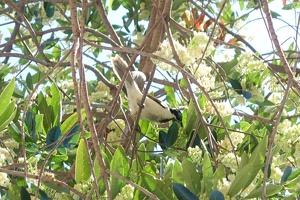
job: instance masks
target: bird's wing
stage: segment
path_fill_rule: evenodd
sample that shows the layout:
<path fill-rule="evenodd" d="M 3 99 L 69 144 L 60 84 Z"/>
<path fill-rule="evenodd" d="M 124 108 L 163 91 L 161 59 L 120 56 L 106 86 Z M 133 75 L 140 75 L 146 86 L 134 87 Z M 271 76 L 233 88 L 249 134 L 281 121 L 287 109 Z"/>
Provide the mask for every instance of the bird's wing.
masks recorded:
<path fill-rule="evenodd" d="M 146 96 L 148 97 L 152 100 L 156 102 L 160 105 L 162 106 L 160 107 L 167 108 L 169 107 L 162 101 L 153 96 L 149 95 Z"/>

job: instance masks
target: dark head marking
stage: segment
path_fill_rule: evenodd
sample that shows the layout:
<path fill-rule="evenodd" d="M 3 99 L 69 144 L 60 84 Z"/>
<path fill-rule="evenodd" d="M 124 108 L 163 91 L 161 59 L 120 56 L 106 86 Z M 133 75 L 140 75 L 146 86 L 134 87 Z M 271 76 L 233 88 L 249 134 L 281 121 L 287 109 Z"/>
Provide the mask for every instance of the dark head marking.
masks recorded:
<path fill-rule="evenodd" d="M 170 108 L 170 112 L 175 115 L 175 119 L 180 122 L 182 122 L 182 115 L 180 111 L 180 110 L 172 108 Z"/>

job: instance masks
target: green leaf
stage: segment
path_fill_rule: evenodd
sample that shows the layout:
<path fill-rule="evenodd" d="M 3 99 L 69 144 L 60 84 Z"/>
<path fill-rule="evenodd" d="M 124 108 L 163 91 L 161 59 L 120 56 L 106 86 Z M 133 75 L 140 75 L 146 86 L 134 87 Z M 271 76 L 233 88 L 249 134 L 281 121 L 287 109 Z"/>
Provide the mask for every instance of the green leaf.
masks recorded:
<path fill-rule="evenodd" d="M 183 122 L 183 124 L 186 124 L 185 129 L 188 134 L 190 134 L 193 130 L 195 128 L 195 124 L 197 119 L 197 115 L 196 110 L 192 101 L 190 101 L 189 106 L 186 112 L 187 112 L 187 116 L 186 123 Z"/>
<path fill-rule="evenodd" d="M 283 187 L 279 185 L 272 184 L 268 184 L 266 187 L 266 196 L 268 197 L 278 193 L 279 192 L 283 189 Z M 255 189 L 248 194 L 245 198 L 258 198 L 262 196 L 262 186 L 260 187 L 256 189 Z"/>
<path fill-rule="evenodd" d="M 248 164 L 242 168 L 243 169 L 238 170 L 237 174 L 228 191 L 228 195 L 232 197 L 233 196 L 237 194 L 246 184 L 247 181 L 248 183 L 250 179 L 252 182 L 252 178 L 251 180 L 250 176 L 252 173 L 253 166 L 252 163 L 250 163 Z"/>
<path fill-rule="evenodd" d="M 18 185 L 14 184 L 13 184 L 9 186 L 8 197 L 8 199 L 21 199 L 21 198 L 20 194 L 21 196 L 20 187 Z"/>
<path fill-rule="evenodd" d="M 240 81 L 232 79 L 229 79 L 229 82 L 234 90 L 239 94 L 241 94 L 239 95 L 243 94 L 243 89 L 240 83 Z"/>
<path fill-rule="evenodd" d="M 160 147 L 164 150 L 166 150 L 168 147 L 166 143 L 167 133 L 165 131 L 161 130 L 159 132 L 159 143 Z"/>
<path fill-rule="evenodd" d="M 31 200 L 30 194 L 29 193 L 24 186 L 21 186 L 20 194 L 21 198 L 21 200 Z"/>
<path fill-rule="evenodd" d="M 240 2 L 239 0 L 240 11 L 244 10 L 244 1 L 242 0 Z"/>
<path fill-rule="evenodd" d="M 172 190 L 167 185 L 167 184 L 162 181 L 158 179 L 156 179 L 155 182 L 156 182 L 156 186 L 154 191 L 152 192 L 159 198 L 157 199 L 162 199 L 166 200 L 171 199 L 169 200 L 173 199 L 172 196 Z"/>
<path fill-rule="evenodd" d="M 31 90 L 33 90 L 33 84 L 32 77 L 30 73 L 28 73 L 26 77 L 26 83 L 27 87 Z"/>
<path fill-rule="evenodd" d="M 203 179 L 202 178 L 204 185 L 203 183 L 204 190 L 205 188 L 205 193 L 210 194 L 213 187 L 214 176 L 213 175 L 213 166 L 212 166 L 209 153 L 206 150 L 204 153 L 203 163 L 202 167 Z"/>
<path fill-rule="evenodd" d="M 177 198 L 181 200 L 198 200 L 198 197 L 189 190 L 184 186 L 181 184 L 177 183 L 173 183 L 172 186 L 172 188 Z"/>
<path fill-rule="evenodd" d="M 61 117 L 61 98 L 59 90 L 55 83 L 52 83 L 51 88 L 50 86 L 51 98 L 46 99 L 49 100 L 48 103 L 52 108 L 53 114 L 53 126 L 55 126 L 60 125 Z"/>
<path fill-rule="evenodd" d="M 170 106 L 171 107 L 176 107 L 177 101 L 175 95 L 175 93 L 173 87 L 168 86 L 164 86 L 164 89 L 166 93 L 166 99 L 168 103 Z"/>
<path fill-rule="evenodd" d="M 286 5 L 282 8 L 284 10 L 288 10 L 300 8 L 300 2 L 297 2 L 295 1 L 291 3 Z"/>
<path fill-rule="evenodd" d="M 271 10 L 271 14 L 272 18 L 277 18 L 281 16 L 281 15 L 276 12 L 275 12 Z"/>
<path fill-rule="evenodd" d="M 291 180 L 295 178 L 300 176 L 300 168 L 292 172 L 290 176 L 289 175 L 288 180 Z"/>
<path fill-rule="evenodd" d="M 12 95 L 14 91 L 15 85 L 15 78 L 13 78 L 4 89 L 1 93 L 0 96 L 1 105 L 8 105 L 11 100 Z M 6 106 L 0 106 L 0 117 L 3 114 L 6 109 Z"/>
<path fill-rule="evenodd" d="M 221 192 L 217 190 L 213 190 L 210 195 L 209 198 L 209 200 L 225 200 L 225 198 L 222 192 Z"/>
<path fill-rule="evenodd" d="M 55 10 L 54 4 L 50 2 L 44 2 L 44 9 L 46 13 L 46 16 L 49 18 L 53 17 Z"/>
<path fill-rule="evenodd" d="M 29 134 L 30 135 L 32 140 L 35 141 L 37 140 L 36 133 L 36 124 L 35 117 L 33 112 L 27 112 L 26 115 L 25 120 L 25 124 L 27 128 L 27 130 Z"/>
<path fill-rule="evenodd" d="M 61 47 L 59 45 L 55 45 L 52 51 L 52 54 L 55 60 L 58 61 L 60 60 L 61 56 Z"/>
<path fill-rule="evenodd" d="M 4 112 L 0 117 L 0 131 L 4 130 L 15 117 L 17 110 L 15 107 L 15 101 L 11 101 L 8 105 L 9 106 L 1 106 L 5 108 L 6 108 Z"/>
<path fill-rule="evenodd" d="M 65 120 L 61 126 L 61 130 L 63 136 L 64 135 L 71 131 L 73 128 L 78 122 L 78 113 L 76 112 L 74 113 Z M 84 110 L 83 108 L 81 112 L 82 120 L 85 120 L 86 116 L 86 114 Z"/>
<path fill-rule="evenodd" d="M 81 183 L 90 180 L 91 174 L 91 169 L 89 164 L 87 150 L 83 139 L 81 139 L 79 143 L 79 145 L 77 149 L 75 165 L 75 179 L 76 183 Z"/>
<path fill-rule="evenodd" d="M 38 109 L 41 114 L 43 114 L 44 118 L 43 119 L 43 125 L 46 132 L 47 132 L 53 127 L 52 124 L 52 118 L 53 114 L 52 109 L 50 106 L 48 106 L 47 102 L 43 94 L 43 93 L 40 92 L 38 96 Z"/>
<path fill-rule="evenodd" d="M 175 123 L 171 123 L 173 124 L 169 127 L 167 136 L 166 137 L 165 143 L 167 147 L 171 147 L 176 141 L 178 137 L 179 126 L 177 122 L 173 122 Z"/>
<path fill-rule="evenodd" d="M 249 159 L 249 163 L 244 166 L 237 171 L 237 175 L 232 183 L 228 193 L 229 196 L 233 196 L 239 192 L 239 191 L 248 187 L 256 176 L 260 169 L 263 167 L 265 159 L 265 155 L 267 147 L 268 136 L 265 136 L 260 142 L 255 149 Z"/>
<path fill-rule="evenodd" d="M 182 166 L 177 159 L 174 161 L 174 165 L 172 171 L 172 177 L 171 177 L 173 182 L 183 183 L 184 182 L 183 179 L 183 171 Z"/>
<path fill-rule="evenodd" d="M 223 164 L 221 162 L 218 166 L 218 167 L 215 172 L 213 178 L 214 176 L 214 188 L 216 188 L 219 180 L 221 180 L 221 179 L 226 177 L 226 170 Z"/>
<path fill-rule="evenodd" d="M 109 4 L 111 9 L 113 10 L 117 10 L 120 6 L 121 5 L 119 0 L 110 0 Z"/>
<path fill-rule="evenodd" d="M 191 147 L 194 148 L 195 146 L 199 146 L 200 148 L 201 141 L 199 135 L 200 134 L 196 134 L 195 138 L 194 139 L 192 145 L 191 143 L 194 136 L 195 132 L 194 129 L 190 135 L 189 141 L 187 142 L 186 147 L 187 149 L 190 145 L 191 144 Z"/>
<path fill-rule="evenodd" d="M 141 186 L 142 186 L 150 191 L 154 191 L 156 186 L 156 179 L 153 177 L 157 177 L 156 176 L 155 170 L 157 170 L 152 168 L 154 167 L 150 165 L 146 165 L 143 170 L 140 177 L 141 182 Z"/>
<path fill-rule="evenodd" d="M 124 177 L 125 178 L 127 178 L 129 173 L 129 164 L 125 154 L 124 150 L 120 145 L 117 150 L 115 152 L 110 165 L 112 171 Z M 111 176 L 111 190 L 112 198 L 115 198 L 117 194 L 121 191 L 121 189 L 125 184 L 125 182 L 113 176 Z"/>
<path fill-rule="evenodd" d="M 47 149 L 53 148 L 55 145 L 55 144 L 61 136 L 61 131 L 59 126 L 56 126 L 49 130 L 46 137 L 46 141 Z"/>
<path fill-rule="evenodd" d="M 292 172 L 292 167 L 291 166 L 287 166 L 285 169 L 283 174 L 281 178 L 281 184 L 285 183 L 288 179 Z"/>
<path fill-rule="evenodd" d="M 183 175 L 184 182 L 186 186 L 189 190 L 195 194 L 198 194 L 200 191 L 200 186 L 201 188 L 200 181 L 200 177 L 198 173 L 197 172 L 195 164 L 194 164 L 186 159 L 183 159 L 182 165 L 183 171 L 184 177 Z"/>

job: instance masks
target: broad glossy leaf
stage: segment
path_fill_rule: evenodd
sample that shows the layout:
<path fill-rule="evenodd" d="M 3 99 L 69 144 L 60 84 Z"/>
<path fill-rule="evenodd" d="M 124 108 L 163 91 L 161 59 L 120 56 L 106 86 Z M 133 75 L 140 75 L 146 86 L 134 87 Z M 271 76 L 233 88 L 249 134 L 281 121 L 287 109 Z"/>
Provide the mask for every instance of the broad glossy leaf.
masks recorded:
<path fill-rule="evenodd" d="M 44 9 L 46 13 L 46 16 L 49 18 L 53 17 L 55 10 L 54 4 L 50 2 L 44 2 Z"/>
<path fill-rule="evenodd" d="M 61 57 L 61 49 L 60 45 L 56 44 L 58 45 L 55 45 L 52 51 L 52 54 L 56 61 L 59 61 Z"/>
<path fill-rule="evenodd" d="M 266 187 L 266 196 L 268 197 L 273 195 L 281 191 L 283 187 L 279 185 L 272 184 L 268 184 Z M 262 187 L 258 187 L 260 188 L 255 189 L 248 194 L 245 198 L 257 198 L 262 197 Z"/>
<path fill-rule="evenodd" d="M 221 180 L 221 179 L 226 177 L 226 170 L 223 164 L 221 163 L 217 165 L 219 166 L 218 167 L 215 172 L 213 178 L 214 176 L 214 188 L 216 188 L 219 180 Z"/>
<path fill-rule="evenodd" d="M 24 186 L 21 186 L 20 192 L 21 200 L 31 200 L 30 194 L 29 193 Z"/>
<path fill-rule="evenodd" d="M 43 94 L 44 93 L 39 93 L 38 98 L 38 108 L 40 113 L 43 114 L 44 118 L 43 119 L 43 125 L 46 132 L 50 130 L 53 126 L 52 121 L 53 112 L 51 106 L 48 106 L 46 99 Z"/>
<path fill-rule="evenodd" d="M 120 6 L 121 5 L 119 0 L 110 0 L 109 4 L 111 9 L 113 10 L 117 10 Z"/>
<path fill-rule="evenodd" d="M 240 81 L 232 79 L 229 79 L 229 82 L 234 90 L 239 94 L 243 94 L 243 89 L 241 85 Z"/>
<path fill-rule="evenodd" d="M 165 144 L 168 146 L 166 147 L 171 147 L 176 141 L 178 137 L 179 126 L 177 122 L 175 122 L 169 127 L 168 131 L 168 135 L 167 133 Z"/>
<path fill-rule="evenodd" d="M 197 119 L 197 115 L 196 110 L 192 101 L 190 101 L 189 106 L 186 112 L 187 112 L 187 114 L 186 123 L 183 122 L 183 124 L 186 124 L 185 128 L 187 133 L 190 134 L 193 130 L 195 128 L 195 124 Z"/>
<path fill-rule="evenodd" d="M 15 101 L 11 101 L 7 106 L 1 106 L 6 108 L 5 110 L 0 117 L 0 131 L 6 129 L 9 124 L 15 117 L 17 110 L 15 107 Z"/>
<path fill-rule="evenodd" d="M 55 126 L 57 127 L 54 127 L 48 131 L 46 138 L 46 144 L 48 149 L 51 148 L 52 148 L 56 145 L 55 144 L 57 141 L 61 136 L 61 131 L 59 126 Z"/>
<path fill-rule="evenodd" d="M 27 112 L 26 115 L 25 119 L 25 123 L 27 128 L 27 130 L 33 141 L 36 141 L 37 140 L 36 133 L 36 124 L 35 117 L 33 112 Z"/>
<path fill-rule="evenodd" d="M 184 177 L 183 175 L 184 182 L 186 186 L 189 190 L 195 194 L 198 194 L 200 191 L 200 186 L 201 188 L 200 181 L 201 183 L 200 176 L 197 172 L 195 164 L 194 164 L 186 159 L 183 159 L 182 165 L 183 171 Z"/>
<path fill-rule="evenodd" d="M 18 185 L 14 184 L 13 184 L 9 186 L 8 197 L 8 199 L 21 199 L 20 187 Z"/>
<path fill-rule="evenodd" d="M 168 147 L 166 143 L 167 133 L 165 131 L 161 130 L 159 132 L 159 143 L 160 147 L 164 150 L 166 150 Z"/>
<path fill-rule="evenodd" d="M 237 171 L 237 174 L 233 182 L 232 183 L 228 192 L 228 195 L 232 197 L 233 196 L 235 195 L 241 190 L 245 187 L 247 181 L 248 182 L 253 180 L 251 179 L 250 181 L 250 175 L 253 174 L 252 169 L 253 171 L 253 167 L 252 163 L 250 163 L 245 166 Z"/>
<path fill-rule="evenodd" d="M 209 200 L 225 200 L 225 198 L 222 192 L 221 192 L 217 190 L 214 190 L 210 193 Z"/>
<path fill-rule="evenodd" d="M 125 154 L 124 150 L 120 145 L 117 150 L 116 150 L 114 154 L 110 165 L 111 171 L 112 171 L 124 177 L 126 179 L 129 173 L 129 164 Z M 119 193 L 121 189 L 125 184 L 125 182 L 113 176 L 111 176 L 111 189 L 112 197 L 115 198 L 118 193 Z"/>
<path fill-rule="evenodd" d="M 183 180 L 183 171 L 182 166 L 177 159 L 174 162 L 173 168 L 172 171 L 172 177 L 171 177 L 173 182 L 181 183 L 185 182 Z"/>
<path fill-rule="evenodd" d="M 287 166 L 285 169 L 283 174 L 281 178 L 281 184 L 285 183 L 288 179 L 292 172 L 292 167 L 291 166 Z"/>
<path fill-rule="evenodd" d="M 203 183 L 205 183 L 201 186 L 204 187 L 205 191 L 207 194 L 211 193 L 211 191 L 213 187 L 214 176 L 213 175 L 213 167 L 211 163 L 210 156 L 210 154 L 206 151 L 205 150 L 204 155 L 202 168 L 203 178 Z"/>
<path fill-rule="evenodd" d="M 12 95 L 14 91 L 15 83 L 15 78 L 13 78 L 3 90 L 0 95 L 0 100 L 2 105 L 8 105 L 11 100 Z M 0 117 L 3 114 L 6 109 L 6 106 L 0 106 Z"/>
<path fill-rule="evenodd" d="M 50 90 L 51 94 L 51 97 L 47 98 L 48 105 L 52 107 L 53 113 L 53 126 L 60 125 L 61 117 L 61 98 L 59 90 L 54 82 L 51 86 Z"/>
<path fill-rule="evenodd" d="M 28 73 L 26 77 L 26 86 L 31 90 L 33 90 L 33 82 L 32 77 L 30 73 Z"/>
<path fill-rule="evenodd" d="M 77 149 L 75 165 L 75 179 L 76 183 L 81 183 L 89 180 L 91 176 L 91 169 L 89 164 L 87 150 L 83 139 L 81 139 L 79 143 L 79 145 Z"/>
<path fill-rule="evenodd" d="M 175 95 L 174 89 L 172 87 L 168 86 L 164 86 L 164 90 L 166 91 L 166 99 L 168 103 L 170 106 L 171 107 L 175 107 L 177 102 Z"/>
<path fill-rule="evenodd" d="M 155 182 L 156 182 L 156 186 L 154 191 L 153 192 L 158 198 L 159 199 L 169 200 L 173 200 L 172 193 L 172 191 L 168 185 L 162 181 L 158 179 L 156 179 Z"/>
<path fill-rule="evenodd" d="M 189 140 L 186 145 L 186 149 L 187 148 L 191 145 L 191 147 L 195 148 L 193 147 L 198 146 L 200 147 L 201 145 L 200 146 L 201 142 L 200 139 L 199 134 L 196 134 L 195 138 L 194 139 L 192 145 L 191 143 L 195 133 L 195 131 L 192 131 L 191 135 L 190 136 Z"/>
<path fill-rule="evenodd" d="M 173 183 L 172 186 L 172 188 L 177 198 L 181 200 L 198 200 L 198 197 L 194 194 L 188 189 L 183 185 L 178 183 Z"/>
<path fill-rule="evenodd" d="M 76 112 L 74 113 L 70 116 L 62 123 L 61 128 L 62 135 L 64 135 L 70 132 L 73 128 L 78 122 L 78 113 Z M 82 120 L 85 120 L 86 114 L 83 108 L 81 114 L 82 118 Z"/>

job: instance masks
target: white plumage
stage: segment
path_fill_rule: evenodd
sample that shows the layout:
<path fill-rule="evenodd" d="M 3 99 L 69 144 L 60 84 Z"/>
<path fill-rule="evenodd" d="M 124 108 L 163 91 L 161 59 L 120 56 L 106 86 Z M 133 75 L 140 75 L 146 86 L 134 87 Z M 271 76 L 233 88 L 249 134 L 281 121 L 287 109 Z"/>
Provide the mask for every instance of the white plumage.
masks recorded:
<path fill-rule="evenodd" d="M 153 96 L 147 95 L 145 100 L 142 105 L 141 101 L 143 94 L 137 85 L 136 81 L 145 81 L 145 75 L 141 72 L 136 71 L 134 72 L 129 72 L 126 78 L 125 83 L 127 94 L 129 108 L 132 115 L 135 119 L 141 105 L 142 109 L 140 117 L 141 119 L 153 121 L 158 122 L 166 122 L 175 119 L 181 122 L 181 114 L 179 110 L 170 108 L 163 102 Z M 114 72 L 121 81 L 125 73 L 127 68 L 127 63 L 117 55 L 111 58 L 112 63 Z"/>

